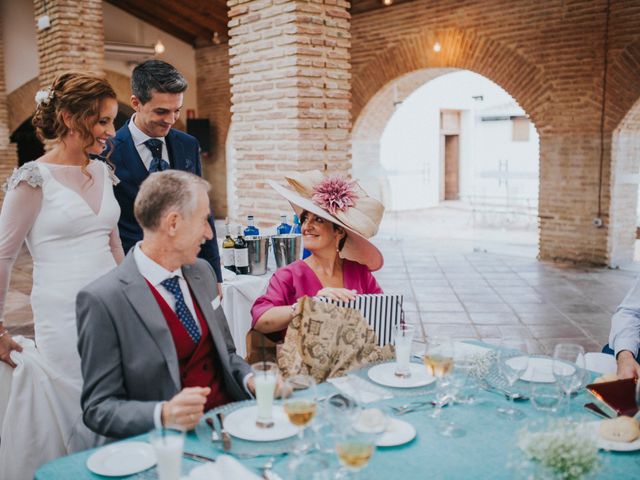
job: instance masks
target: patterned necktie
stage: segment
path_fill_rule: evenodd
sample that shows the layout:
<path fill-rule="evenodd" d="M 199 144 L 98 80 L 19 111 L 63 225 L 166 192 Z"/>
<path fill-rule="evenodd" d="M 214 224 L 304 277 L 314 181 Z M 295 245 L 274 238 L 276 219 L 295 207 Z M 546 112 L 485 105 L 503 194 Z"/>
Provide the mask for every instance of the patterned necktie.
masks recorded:
<path fill-rule="evenodd" d="M 160 140 L 152 138 L 144 142 L 145 146 L 151 151 L 152 155 L 152 160 L 149 167 L 149 172 L 151 173 L 159 171 L 163 171 L 169 169 L 169 163 L 162 158 L 162 150 L 163 142 Z"/>
<path fill-rule="evenodd" d="M 162 281 L 161 285 L 171 292 L 175 298 L 175 312 L 183 325 L 194 342 L 198 343 L 201 337 L 201 334 L 191 313 L 185 302 L 179 283 L 179 276 L 175 276 Z"/>

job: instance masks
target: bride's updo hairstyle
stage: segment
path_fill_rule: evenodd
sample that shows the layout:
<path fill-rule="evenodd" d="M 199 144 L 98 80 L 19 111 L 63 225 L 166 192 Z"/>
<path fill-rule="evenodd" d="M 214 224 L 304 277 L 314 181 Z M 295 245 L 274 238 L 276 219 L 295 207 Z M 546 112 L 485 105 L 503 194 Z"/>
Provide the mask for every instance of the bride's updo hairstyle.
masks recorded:
<path fill-rule="evenodd" d="M 58 76 L 49 89 L 41 90 L 36 94 L 36 110 L 32 120 L 32 124 L 41 140 L 63 139 L 73 128 L 85 143 L 85 148 L 91 147 L 95 140 L 91 130 L 97 121 L 100 113 L 100 102 L 105 98 L 117 99 L 115 92 L 109 83 L 104 79 L 91 75 L 75 72 L 68 72 Z M 71 117 L 72 128 L 70 128 L 65 124 L 63 115 L 66 111 Z"/>

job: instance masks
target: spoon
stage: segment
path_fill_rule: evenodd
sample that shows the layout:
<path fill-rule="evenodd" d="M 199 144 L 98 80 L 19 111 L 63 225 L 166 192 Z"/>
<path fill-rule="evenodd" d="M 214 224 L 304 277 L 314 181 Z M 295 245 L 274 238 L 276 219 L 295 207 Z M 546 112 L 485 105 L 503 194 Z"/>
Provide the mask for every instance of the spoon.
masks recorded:
<path fill-rule="evenodd" d="M 220 441 L 220 437 L 215 427 L 214 421 L 211 417 L 207 417 L 205 421 L 206 423 L 210 428 L 212 432 L 211 435 L 211 441 L 214 442 Z"/>
<path fill-rule="evenodd" d="M 482 382 L 481 387 L 483 390 L 491 392 L 496 392 L 504 395 L 507 399 L 511 398 L 515 402 L 526 401 L 530 400 L 528 396 L 515 392 L 511 392 L 503 388 L 491 385 L 485 381 L 486 382 Z"/>

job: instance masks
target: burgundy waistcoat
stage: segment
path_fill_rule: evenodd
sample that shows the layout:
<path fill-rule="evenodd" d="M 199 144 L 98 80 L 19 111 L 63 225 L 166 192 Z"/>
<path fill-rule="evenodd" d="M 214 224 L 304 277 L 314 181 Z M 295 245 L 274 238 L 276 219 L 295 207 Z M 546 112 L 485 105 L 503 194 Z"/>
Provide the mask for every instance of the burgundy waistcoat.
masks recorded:
<path fill-rule="evenodd" d="M 176 350 L 179 363 L 179 370 L 182 388 L 189 387 L 200 387 L 209 386 L 211 390 L 205 405 L 205 411 L 232 401 L 225 389 L 219 357 L 209 330 L 208 325 L 190 289 L 191 296 L 202 333 L 199 343 L 195 344 L 176 314 L 169 306 L 161 295 L 153 285 L 147 282 L 164 316 L 171 333 Z"/>

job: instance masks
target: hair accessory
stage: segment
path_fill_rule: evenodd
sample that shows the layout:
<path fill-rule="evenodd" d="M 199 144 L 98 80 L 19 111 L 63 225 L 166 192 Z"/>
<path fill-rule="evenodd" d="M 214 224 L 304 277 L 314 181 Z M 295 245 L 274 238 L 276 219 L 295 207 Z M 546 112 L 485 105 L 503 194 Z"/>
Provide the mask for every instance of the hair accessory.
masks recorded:
<path fill-rule="evenodd" d="M 54 95 L 54 91 L 51 91 L 53 90 L 47 88 L 47 89 L 40 90 L 36 93 L 35 98 L 35 99 L 37 106 L 46 105 L 48 105 L 51 99 L 53 99 Z"/>
<path fill-rule="evenodd" d="M 325 178 L 318 184 L 313 187 L 313 192 L 312 199 L 317 205 L 335 215 L 338 211 L 344 212 L 355 205 L 355 201 L 358 197 L 355 188 L 356 181 L 350 181 L 345 177 L 338 175 L 334 175 Z"/>

